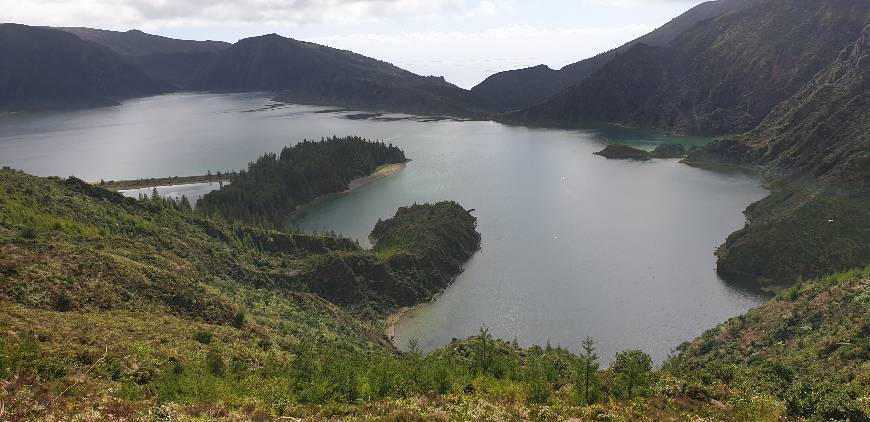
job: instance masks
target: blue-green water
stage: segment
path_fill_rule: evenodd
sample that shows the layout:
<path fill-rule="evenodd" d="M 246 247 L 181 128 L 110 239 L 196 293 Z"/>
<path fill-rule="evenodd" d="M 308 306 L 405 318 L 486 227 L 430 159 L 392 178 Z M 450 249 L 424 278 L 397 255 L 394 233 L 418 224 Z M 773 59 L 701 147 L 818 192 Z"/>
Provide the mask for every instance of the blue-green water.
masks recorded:
<path fill-rule="evenodd" d="M 595 338 L 605 362 L 618 350 L 640 347 L 661 361 L 675 345 L 764 301 L 763 295 L 719 280 L 715 272 L 714 248 L 744 223 L 743 208 L 767 194 L 751 176 L 692 168 L 673 160 L 615 161 L 592 155 L 610 141 L 622 141 L 646 147 L 671 139 L 665 136 L 621 129 L 574 131 L 512 127 L 490 122 L 426 121 L 391 114 L 380 119 L 357 120 L 344 118 L 351 113 L 323 112 L 324 108 L 292 105 L 273 107 L 265 94 L 177 94 L 129 101 L 117 107 L 66 112 L 0 116 L 0 163 L 40 175 L 74 175 L 88 180 L 178 176 L 241 168 L 264 152 L 274 151 L 305 138 L 354 134 L 398 144 L 412 160 L 403 172 L 346 194 L 331 197 L 308 209 L 298 222 L 306 230 L 332 229 L 368 244 L 367 235 L 378 219 L 390 217 L 400 205 L 451 199 L 475 210 L 483 238 L 482 248 L 451 287 L 433 303 L 410 312 L 396 327 L 396 344 L 403 345 L 415 337 L 426 350 L 475 333 L 486 324 L 494 335 L 525 344 L 549 342 L 575 349 L 586 334 Z"/>

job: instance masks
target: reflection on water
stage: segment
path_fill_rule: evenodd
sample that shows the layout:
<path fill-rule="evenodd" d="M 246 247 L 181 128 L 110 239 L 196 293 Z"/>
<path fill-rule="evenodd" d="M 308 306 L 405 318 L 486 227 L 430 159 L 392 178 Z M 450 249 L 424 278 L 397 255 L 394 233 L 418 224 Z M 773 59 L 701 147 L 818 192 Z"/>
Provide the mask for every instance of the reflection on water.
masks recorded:
<path fill-rule="evenodd" d="M 702 143 L 704 139 L 672 138 L 658 134 L 606 127 L 574 131 L 511 127 L 489 122 L 409 118 L 403 115 L 385 114 L 363 119 L 358 112 L 317 107 L 277 104 L 260 94 L 177 94 L 130 101 L 116 107 L 70 112 L 8 115 L 0 117 L 0 163 L 41 175 L 75 175 L 86 180 L 113 180 L 205 174 L 207 170 L 240 169 L 266 151 L 275 152 L 304 138 L 354 134 L 398 144 L 413 161 L 400 173 L 347 194 L 329 197 L 306 210 L 297 223 L 306 230 L 331 229 L 368 243 L 368 234 L 378 219 L 390 217 L 400 205 L 450 199 L 475 209 L 483 239 L 482 249 L 466 266 L 465 271 L 435 303 L 420 307 L 401 320 L 396 330 L 396 342 L 402 346 L 415 337 L 426 350 L 475 333 L 486 324 L 494 335 L 526 344 L 551 342 L 577 350 L 584 335 L 595 337 L 601 357 L 607 362 L 617 350 L 640 347 L 659 361 L 676 345 L 765 300 L 760 293 L 726 283 L 716 277 L 714 250 L 728 234 L 744 225 L 743 208 L 766 195 L 751 175 L 690 167 L 673 160 L 655 159 L 645 162 L 607 160 L 592 154 L 608 142 L 618 141 L 651 148 L 659 142 Z"/>

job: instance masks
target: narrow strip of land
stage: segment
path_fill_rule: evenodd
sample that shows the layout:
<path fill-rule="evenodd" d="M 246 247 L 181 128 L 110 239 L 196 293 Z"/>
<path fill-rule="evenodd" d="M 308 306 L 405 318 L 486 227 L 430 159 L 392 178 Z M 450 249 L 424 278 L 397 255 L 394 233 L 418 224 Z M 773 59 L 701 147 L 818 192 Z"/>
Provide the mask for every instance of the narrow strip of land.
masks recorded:
<path fill-rule="evenodd" d="M 93 185 L 99 186 L 112 191 L 168 186 L 212 182 L 225 182 L 229 180 L 233 173 L 219 173 L 194 176 L 177 176 L 158 178 L 149 178 L 126 180 L 116 180 L 89 182 Z"/>

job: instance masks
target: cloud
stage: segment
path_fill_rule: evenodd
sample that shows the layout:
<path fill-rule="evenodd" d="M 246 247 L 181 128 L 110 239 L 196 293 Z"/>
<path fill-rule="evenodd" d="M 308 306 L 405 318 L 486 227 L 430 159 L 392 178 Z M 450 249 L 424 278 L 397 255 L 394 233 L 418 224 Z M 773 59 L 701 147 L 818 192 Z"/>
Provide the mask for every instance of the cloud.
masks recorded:
<path fill-rule="evenodd" d="M 505 0 L 72 0 L 42 0 L 36 1 L 0 0 L 0 6 L 4 11 L 3 19 L 14 22 L 38 25 L 82 25 L 112 28 L 122 27 L 157 28 L 190 25 L 243 24 L 292 25 L 317 23 L 340 24 L 355 24 L 401 17 L 454 15 L 458 16 L 491 15 L 510 9 L 512 2 Z"/>
<path fill-rule="evenodd" d="M 659 3 L 660 4 L 664 3 L 679 4 L 679 3 L 686 4 L 698 4 L 708 0 L 584 0 L 589 4 L 601 6 L 622 8 L 642 6 Z"/>
<path fill-rule="evenodd" d="M 467 88 L 474 85 L 490 74 L 505 70 L 546 64 L 553 68 L 558 68 L 607 50 L 653 30 L 652 25 L 625 25 L 609 27 L 542 27 L 531 25 L 511 25 L 477 31 L 439 31 L 435 30 L 384 34 L 380 33 L 358 33 L 306 38 L 308 41 L 354 51 L 372 57 L 387 58 L 396 65 L 416 73 L 442 75 L 452 82 Z"/>

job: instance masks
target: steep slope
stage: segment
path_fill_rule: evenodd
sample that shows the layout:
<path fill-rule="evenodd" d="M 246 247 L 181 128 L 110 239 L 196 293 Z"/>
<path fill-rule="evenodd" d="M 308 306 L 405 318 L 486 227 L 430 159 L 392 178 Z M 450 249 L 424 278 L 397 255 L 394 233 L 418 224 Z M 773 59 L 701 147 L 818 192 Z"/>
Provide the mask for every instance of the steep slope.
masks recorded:
<path fill-rule="evenodd" d="M 166 90 L 165 86 L 154 81 L 114 52 L 98 44 L 82 40 L 74 35 L 58 30 L 14 24 L 1 24 L 0 29 L 0 109 L 5 110 L 103 105 L 115 104 L 118 100 L 130 97 L 155 94 Z"/>
<path fill-rule="evenodd" d="M 773 195 L 751 206 L 747 211 L 749 225 L 729 237 L 718 253 L 718 267 L 721 273 L 761 278 L 788 285 L 799 276 L 815 276 L 866 264 L 870 259 L 870 130 L 870 51 L 870 25 L 853 45 L 843 50 L 834 62 L 796 95 L 779 105 L 757 129 L 737 138 L 718 141 L 689 155 L 688 162 L 702 164 L 707 162 L 766 166 L 772 173 L 772 177 L 785 180 Z"/>
<path fill-rule="evenodd" d="M 404 70 L 385 62 L 366 57 L 352 52 L 295 40 L 272 34 L 242 40 L 225 50 L 216 53 L 208 70 L 190 86 L 195 89 L 218 91 L 283 91 L 280 100 L 374 108 L 382 107 L 391 111 L 426 113 L 445 113 L 463 115 L 481 114 L 486 108 L 468 92 L 448 83 L 441 78 L 423 77 Z"/>
<path fill-rule="evenodd" d="M 759 0 L 718 0 L 703 3 L 698 5 L 651 32 L 614 49 L 563 67 L 559 70 L 553 70 L 543 65 L 522 69 L 500 72 L 489 77 L 472 89 L 474 93 L 491 102 L 502 112 L 518 110 L 533 106 L 581 82 L 606 65 L 615 58 L 631 49 L 634 45 L 643 44 L 654 46 L 667 46 L 679 35 L 701 22 L 749 7 Z"/>
<path fill-rule="evenodd" d="M 682 345 L 675 362 L 684 376 L 697 377 L 704 385 L 725 387 L 731 391 L 732 403 L 749 407 L 755 402 L 757 410 L 763 410 L 762 403 L 773 401 L 771 408 L 782 407 L 791 417 L 815 420 L 866 420 L 870 415 L 868 403 L 870 388 L 870 301 L 870 268 L 864 270 L 838 274 L 802 283 L 782 293 L 767 303 L 708 331 L 691 343 Z"/>
<path fill-rule="evenodd" d="M 631 41 L 617 48 L 584 60 L 566 66 L 561 69 L 562 73 L 574 81 L 573 85 L 592 75 L 620 54 L 624 53 L 631 49 L 634 45 L 641 44 L 660 47 L 669 45 L 682 34 L 700 23 L 731 13 L 747 9 L 762 0 L 715 0 L 699 4 L 655 30 L 637 39 Z"/>
<path fill-rule="evenodd" d="M 737 142 L 748 148 L 738 162 L 772 166 L 791 176 L 815 178 L 830 178 L 833 183 L 841 187 L 870 193 L 870 58 L 870 24 L 854 44 L 842 50 L 836 61 L 818 75 L 803 89 L 794 96 L 778 105 L 759 127 L 738 138 Z M 710 150 L 718 148 L 711 145 Z"/>
<path fill-rule="evenodd" d="M 636 45 L 577 86 L 541 104 L 508 116 L 507 121 L 538 125 L 574 126 L 600 121 L 700 134 L 727 134 L 740 133 L 753 129 L 777 104 L 793 95 L 837 57 L 838 52 L 855 40 L 870 17 L 870 3 L 860 0 L 796 1 L 762 0 L 746 9 L 721 16 L 694 26 L 663 47 Z"/>

